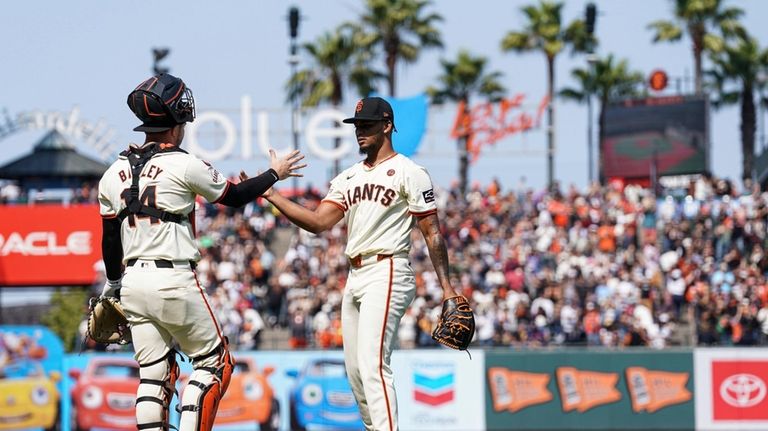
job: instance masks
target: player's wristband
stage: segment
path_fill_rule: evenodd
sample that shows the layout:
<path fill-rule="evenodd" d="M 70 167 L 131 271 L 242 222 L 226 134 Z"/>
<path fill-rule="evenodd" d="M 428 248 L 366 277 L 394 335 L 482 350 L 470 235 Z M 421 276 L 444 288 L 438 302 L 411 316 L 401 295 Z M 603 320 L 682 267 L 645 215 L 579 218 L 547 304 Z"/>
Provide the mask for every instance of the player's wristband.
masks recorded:
<path fill-rule="evenodd" d="M 237 184 L 230 184 L 225 193 L 218 202 L 224 205 L 234 207 L 239 207 L 259 197 L 277 182 L 279 178 L 275 170 L 270 168 L 269 170 L 255 177 L 248 179 Z"/>

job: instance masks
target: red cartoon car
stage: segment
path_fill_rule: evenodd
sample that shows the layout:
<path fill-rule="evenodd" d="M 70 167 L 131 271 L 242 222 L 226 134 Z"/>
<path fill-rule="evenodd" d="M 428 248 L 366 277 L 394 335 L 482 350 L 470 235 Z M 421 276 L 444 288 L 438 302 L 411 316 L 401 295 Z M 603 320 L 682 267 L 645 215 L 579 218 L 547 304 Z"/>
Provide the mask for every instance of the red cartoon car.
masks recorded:
<path fill-rule="evenodd" d="M 76 381 L 71 393 L 72 400 L 71 429 L 75 431 L 84 431 L 93 428 L 105 428 L 121 430 L 136 430 L 135 407 L 136 394 L 139 384 L 139 366 L 134 360 L 127 358 L 108 358 L 102 357 L 92 359 L 84 371 L 73 369 L 69 370 L 69 376 Z"/>

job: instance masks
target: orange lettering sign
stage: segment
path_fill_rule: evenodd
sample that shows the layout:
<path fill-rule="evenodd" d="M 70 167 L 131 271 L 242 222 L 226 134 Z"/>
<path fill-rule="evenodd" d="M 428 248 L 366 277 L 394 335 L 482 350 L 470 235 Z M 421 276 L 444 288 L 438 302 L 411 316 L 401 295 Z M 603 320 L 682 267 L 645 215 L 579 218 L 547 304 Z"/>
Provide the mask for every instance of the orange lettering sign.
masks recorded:
<path fill-rule="evenodd" d="M 553 394 L 546 388 L 551 378 L 548 374 L 533 373 L 514 371 L 501 367 L 493 367 L 488 370 L 488 376 L 494 410 L 498 412 L 508 410 L 513 413 L 534 405 L 545 403 L 553 399 Z"/>
<path fill-rule="evenodd" d="M 581 370 L 571 367 L 560 367 L 555 370 L 563 409 L 566 413 L 573 410 L 584 412 L 592 408 L 602 405 L 615 402 L 621 400 L 621 393 L 615 388 L 619 378 L 618 373 L 605 373 Z"/>
<path fill-rule="evenodd" d="M 482 146 L 492 144 L 505 137 L 516 133 L 523 132 L 538 127 L 543 113 L 549 102 L 548 96 L 544 96 L 537 107 L 535 117 L 525 111 L 515 114 L 515 110 L 521 108 L 525 98 L 525 94 L 518 94 L 510 98 L 506 98 L 494 103 L 483 103 L 470 108 L 462 100 L 459 104 L 451 133 L 452 138 L 466 138 L 466 150 L 472 155 L 472 162 L 478 158 Z"/>
<path fill-rule="evenodd" d="M 631 398 L 633 411 L 638 412 L 645 411 L 652 413 L 668 406 L 689 401 L 693 397 L 686 387 L 689 377 L 689 373 L 683 372 L 678 373 L 648 370 L 641 367 L 628 367 L 625 372 L 628 389 Z"/>

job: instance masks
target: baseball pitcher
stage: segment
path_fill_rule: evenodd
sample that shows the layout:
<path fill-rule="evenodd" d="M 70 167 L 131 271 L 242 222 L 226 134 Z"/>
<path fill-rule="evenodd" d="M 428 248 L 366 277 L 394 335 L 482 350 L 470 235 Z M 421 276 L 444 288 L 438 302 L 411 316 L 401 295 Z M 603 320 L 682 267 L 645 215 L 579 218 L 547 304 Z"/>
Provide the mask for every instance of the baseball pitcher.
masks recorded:
<path fill-rule="evenodd" d="M 397 403 L 390 360 L 401 318 L 415 296 L 415 277 L 407 256 L 411 247 L 410 234 L 414 220 L 423 234 L 446 301 L 467 301 L 456 293 L 449 280 L 446 246 L 440 233 L 433 187 L 428 171 L 393 150 L 391 139 L 395 126 L 393 109 L 383 98 L 369 97 L 358 102 L 354 116 L 343 121 L 354 124 L 359 148 L 365 159 L 344 171 L 331 181 L 328 193 L 314 212 L 291 201 L 270 189 L 264 196 L 295 224 L 308 231 L 318 233 L 329 229 L 342 219 L 346 220 L 348 236 L 345 252 L 351 266 L 342 302 L 342 328 L 345 362 L 347 373 L 367 430 L 393 431 L 398 429 Z M 461 331 L 457 325 L 448 325 Z"/>

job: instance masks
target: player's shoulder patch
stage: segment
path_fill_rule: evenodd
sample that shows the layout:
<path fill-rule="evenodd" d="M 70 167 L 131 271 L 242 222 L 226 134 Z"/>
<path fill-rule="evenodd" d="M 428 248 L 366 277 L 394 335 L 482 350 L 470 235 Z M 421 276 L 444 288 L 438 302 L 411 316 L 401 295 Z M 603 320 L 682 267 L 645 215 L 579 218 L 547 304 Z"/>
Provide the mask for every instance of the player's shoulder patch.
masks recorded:
<path fill-rule="evenodd" d="M 210 174 L 212 179 L 214 183 L 219 183 L 223 178 L 223 177 L 219 171 L 208 162 L 204 160 L 203 159 L 203 163 L 207 166 L 209 174 Z"/>
<path fill-rule="evenodd" d="M 422 192 L 422 193 L 425 203 L 431 203 L 435 201 L 434 189 L 430 189 Z"/>

